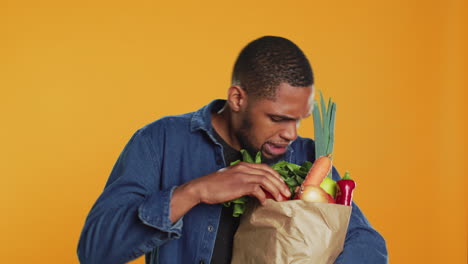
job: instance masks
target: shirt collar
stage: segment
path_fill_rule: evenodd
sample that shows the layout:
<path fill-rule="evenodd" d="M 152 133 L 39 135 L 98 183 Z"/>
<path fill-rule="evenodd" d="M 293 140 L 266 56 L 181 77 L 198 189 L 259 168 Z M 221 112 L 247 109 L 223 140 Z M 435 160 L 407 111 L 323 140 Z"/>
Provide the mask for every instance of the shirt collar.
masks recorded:
<path fill-rule="evenodd" d="M 217 99 L 211 102 L 194 113 L 191 120 L 190 127 L 192 132 L 199 130 L 203 130 L 207 132 L 207 133 L 211 135 L 212 133 L 212 128 L 213 130 L 211 119 L 211 114 L 218 111 L 225 105 L 226 101 L 227 100 Z"/>

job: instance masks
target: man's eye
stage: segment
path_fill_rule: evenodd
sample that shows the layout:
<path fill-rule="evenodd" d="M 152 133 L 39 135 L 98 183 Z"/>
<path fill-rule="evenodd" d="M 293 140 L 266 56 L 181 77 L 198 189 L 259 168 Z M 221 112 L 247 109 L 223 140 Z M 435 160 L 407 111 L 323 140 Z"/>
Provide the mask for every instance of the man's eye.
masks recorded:
<path fill-rule="evenodd" d="M 280 117 L 277 117 L 274 116 L 270 117 L 273 122 L 280 122 L 284 120 Z"/>

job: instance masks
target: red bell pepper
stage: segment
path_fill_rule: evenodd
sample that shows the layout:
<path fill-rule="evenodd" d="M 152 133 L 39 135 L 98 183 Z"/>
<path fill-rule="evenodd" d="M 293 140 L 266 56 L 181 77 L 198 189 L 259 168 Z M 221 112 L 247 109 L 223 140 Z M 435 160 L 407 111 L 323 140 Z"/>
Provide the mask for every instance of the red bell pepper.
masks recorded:
<path fill-rule="evenodd" d="M 356 182 L 352 180 L 349 175 L 349 172 L 346 172 L 344 176 L 341 180 L 337 181 L 337 182 L 336 203 L 348 206 L 351 206 L 352 200 L 353 191 L 356 186 Z"/>

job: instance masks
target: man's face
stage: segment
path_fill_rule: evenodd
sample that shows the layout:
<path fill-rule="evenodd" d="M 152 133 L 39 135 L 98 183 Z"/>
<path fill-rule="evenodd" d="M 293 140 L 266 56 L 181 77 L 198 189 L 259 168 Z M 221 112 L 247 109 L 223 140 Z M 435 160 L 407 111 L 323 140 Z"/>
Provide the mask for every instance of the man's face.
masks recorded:
<path fill-rule="evenodd" d="M 301 120 L 310 115 L 313 105 L 313 97 L 314 91 L 312 86 L 306 87 L 293 87 L 286 83 L 282 83 L 277 87 L 275 100 L 263 99 L 250 100 L 242 114 L 242 123 L 240 129 L 236 135 L 242 148 L 247 149 L 250 153 L 254 155 L 260 150 L 262 154 L 262 162 L 269 164 L 275 163 L 283 157 L 288 147 L 297 137 L 297 129 Z"/>

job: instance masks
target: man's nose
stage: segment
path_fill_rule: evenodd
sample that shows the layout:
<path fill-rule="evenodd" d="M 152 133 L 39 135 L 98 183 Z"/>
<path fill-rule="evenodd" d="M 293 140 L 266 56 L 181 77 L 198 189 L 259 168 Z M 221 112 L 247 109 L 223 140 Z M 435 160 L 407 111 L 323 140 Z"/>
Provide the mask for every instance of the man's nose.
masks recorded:
<path fill-rule="evenodd" d="M 284 140 L 291 141 L 295 140 L 297 137 L 297 133 L 298 123 L 294 122 L 289 122 L 286 127 L 281 131 L 280 135 Z"/>

